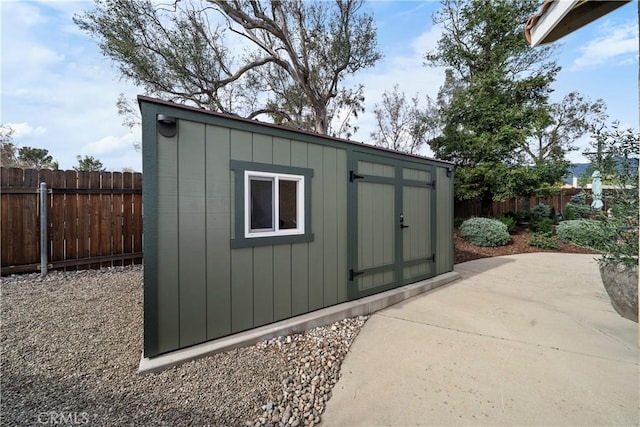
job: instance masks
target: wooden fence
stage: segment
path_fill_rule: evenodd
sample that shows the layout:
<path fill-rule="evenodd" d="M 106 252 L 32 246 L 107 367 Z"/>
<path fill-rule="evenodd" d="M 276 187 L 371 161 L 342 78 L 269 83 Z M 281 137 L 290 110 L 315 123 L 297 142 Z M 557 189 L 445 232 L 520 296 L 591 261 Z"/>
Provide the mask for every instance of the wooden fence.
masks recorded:
<path fill-rule="evenodd" d="M 1 235 L 1 274 L 40 271 L 40 217 L 39 186 L 42 181 L 48 186 L 47 213 L 48 267 L 54 269 L 96 268 L 141 263 L 142 257 L 142 173 L 90 172 L 36 170 L 2 167 L 0 171 L 1 175 L 0 199 L 1 213 L 0 231 Z"/>
<path fill-rule="evenodd" d="M 583 191 L 582 189 L 571 188 L 561 190 L 560 192 L 549 197 L 515 197 L 502 202 L 494 202 L 492 209 L 493 216 L 501 216 L 509 212 L 518 212 L 529 209 L 540 203 L 546 204 L 554 208 L 557 213 L 563 213 L 564 209 L 572 196 Z M 454 216 L 457 218 L 468 218 L 474 216 L 481 216 L 481 204 L 479 200 L 456 200 L 454 207 Z M 591 203 L 590 198 L 586 202 Z"/>

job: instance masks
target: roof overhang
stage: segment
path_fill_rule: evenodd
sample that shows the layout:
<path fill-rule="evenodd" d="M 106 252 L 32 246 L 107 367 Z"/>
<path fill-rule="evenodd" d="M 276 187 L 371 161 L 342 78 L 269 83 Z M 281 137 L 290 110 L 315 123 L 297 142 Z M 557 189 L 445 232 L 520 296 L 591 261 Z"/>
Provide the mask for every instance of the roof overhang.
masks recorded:
<path fill-rule="evenodd" d="M 630 0 L 545 0 L 540 12 L 530 18 L 525 27 L 525 35 L 528 42 L 533 46 L 553 42 L 588 24 L 622 6 L 632 1 Z"/>

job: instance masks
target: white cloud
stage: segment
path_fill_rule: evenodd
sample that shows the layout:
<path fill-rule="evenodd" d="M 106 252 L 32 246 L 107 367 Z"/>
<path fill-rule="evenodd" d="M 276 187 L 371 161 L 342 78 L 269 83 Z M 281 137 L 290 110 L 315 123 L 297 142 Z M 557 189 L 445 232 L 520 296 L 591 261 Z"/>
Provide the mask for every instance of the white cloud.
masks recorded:
<path fill-rule="evenodd" d="M 415 53 L 419 56 L 421 61 L 425 53 L 429 51 L 434 50 L 437 46 L 437 44 L 442 35 L 443 30 L 441 26 L 435 25 L 420 35 L 411 42 L 411 45 Z"/>
<path fill-rule="evenodd" d="M 26 53 L 26 57 L 31 61 L 38 63 L 41 66 L 45 66 L 48 64 L 53 64 L 64 61 L 65 55 L 58 53 L 53 50 L 46 47 L 45 46 L 33 45 L 28 50 Z"/>
<path fill-rule="evenodd" d="M 37 137 L 42 135 L 46 133 L 47 129 L 41 126 L 33 126 L 25 122 L 20 123 L 5 123 L 14 131 L 13 135 L 13 139 L 16 140 L 22 139 L 30 137 Z"/>
<path fill-rule="evenodd" d="M 14 136 L 21 145 L 48 149 L 63 169 L 69 169 L 76 164 L 76 155 L 92 155 L 100 159 L 108 170 L 119 170 L 123 167 L 141 168 L 141 154 L 134 149 L 134 142 L 140 142 L 140 137 L 123 128 L 115 104 L 119 93 L 123 92 L 129 97 L 139 91 L 121 80 L 111 63 L 101 55 L 95 42 L 78 31 L 73 31 L 72 15 L 93 6 L 91 2 L 53 2 L 49 0 L 36 2 L 6 2 L 2 0 L 2 48 L 0 52 L 2 72 L 2 120 L 6 123 L 20 124 Z"/>
<path fill-rule="evenodd" d="M 370 133 L 375 130 L 375 118 L 373 112 L 376 103 L 381 103 L 383 92 L 392 90 L 395 85 L 409 98 L 419 94 L 421 98 L 428 96 L 435 98 L 444 80 L 444 72 L 442 68 L 434 67 L 428 67 L 424 65 L 424 54 L 428 51 L 434 49 L 442 33 L 442 28 L 438 26 L 433 26 L 426 31 L 420 34 L 408 43 L 410 49 L 400 54 L 388 55 L 382 63 L 374 69 L 359 74 L 353 79 L 355 83 L 360 83 L 364 85 L 365 95 L 365 113 L 361 115 L 355 124 L 359 129 L 352 138 L 355 140 L 368 142 Z"/>
<path fill-rule="evenodd" d="M 43 16 L 37 8 L 32 6 L 29 2 L 14 2 L 8 1 L 3 3 L 2 8 L 6 11 L 10 8 L 9 12 L 13 18 L 20 21 L 21 25 L 29 27 L 44 24 L 48 21 L 46 17 Z"/>
<path fill-rule="evenodd" d="M 118 136 L 109 135 L 93 142 L 87 144 L 82 147 L 82 152 L 90 155 L 95 154 L 95 155 L 121 152 L 128 151 L 133 147 L 135 136 L 131 133 L 128 133 Z"/>
<path fill-rule="evenodd" d="M 48 28 L 51 24 L 51 17 L 46 16 L 31 3 L 25 2 L 3 2 L 1 6 L 2 23 L 0 27 L 2 42 L 1 57 L 3 85 L 3 93 L 8 86 L 13 91 L 20 90 L 22 86 L 27 86 L 30 79 L 40 78 L 43 71 L 61 65 L 65 61 L 64 46 L 60 43 L 56 43 L 55 39 L 58 35 L 54 33 L 43 37 L 37 37 L 43 28 Z"/>
<path fill-rule="evenodd" d="M 395 17 L 398 18 L 415 15 L 416 14 L 427 7 L 428 7 L 428 3 L 426 2 L 423 2 L 419 3 L 413 8 L 399 12 L 399 13 L 395 14 Z"/>
<path fill-rule="evenodd" d="M 604 24 L 601 28 L 601 35 L 597 38 L 587 43 L 579 49 L 582 54 L 574 60 L 573 67 L 577 69 L 593 66 L 606 63 L 627 63 L 638 55 L 638 23 L 630 23 L 624 25 L 612 26 Z"/>

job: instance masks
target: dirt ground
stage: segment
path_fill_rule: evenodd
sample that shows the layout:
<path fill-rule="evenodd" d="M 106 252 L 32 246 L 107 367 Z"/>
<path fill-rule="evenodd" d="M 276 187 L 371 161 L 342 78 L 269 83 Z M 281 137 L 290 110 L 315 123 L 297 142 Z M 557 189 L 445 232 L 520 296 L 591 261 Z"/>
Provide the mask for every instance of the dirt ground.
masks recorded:
<path fill-rule="evenodd" d="M 556 250 L 545 249 L 528 245 L 529 235 L 529 231 L 525 229 L 519 229 L 513 234 L 511 234 L 511 240 L 507 245 L 498 247 L 478 247 L 468 243 L 458 235 L 457 228 L 454 232 L 455 264 L 481 258 L 517 254 L 521 253 L 544 252 L 572 253 L 591 254 L 597 254 L 594 251 L 568 243 L 564 243 L 560 242 L 560 248 Z"/>

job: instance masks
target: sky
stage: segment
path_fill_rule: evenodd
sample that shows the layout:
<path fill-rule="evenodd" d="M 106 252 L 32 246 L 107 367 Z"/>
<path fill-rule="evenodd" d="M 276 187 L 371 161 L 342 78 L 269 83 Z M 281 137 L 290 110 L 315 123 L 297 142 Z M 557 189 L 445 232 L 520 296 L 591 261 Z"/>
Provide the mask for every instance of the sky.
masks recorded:
<path fill-rule="evenodd" d="M 143 91 L 120 77 L 115 64 L 103 57 L 96 42 L 77 28 L 72 20 L 73 15 L 93 8 L 93 2 L 0 0 L 0 123 L 12 126 L 15 145 L 46 148 L 59 163 L 61 169 L 70 169 L 77 164 L 76 155 L 92 156 L 102 161 L 107 170 L 119 171 L 125 169 L 142 170 L 142 154 L 133 147 L 141 140 L 139 129 L 124 127 L 115 105 L 120 92 L 131 98 Z M 562 39 L 558 47 L 555 59 L 562 68 L 553 87 L 551 102 L 559 101 L 571 91 L 577 91 L 592 100 L 601 99 L 605 101 L 610 119 L 619 121 L 623 127 L 639 129 L 638 74 L 638 24 L 637 5 L 633 2 Z M 359 129 L 352 139 L 367 142 L 374 127 L 373 110 L 376 103 L 380 103 L 384 91 L 391 91 L 395 85 L 410 98 L 415 95 L 435 97 L 444 79 L 444 70 L 423 66 L 425 52 L 434 49 L 442 30 L 432 24 L 432 15 L 439 7 L 439 3 L 432 1 L 371 1 L 366 3 L 365 8 L 373 14 L 378 31 L 378 43 L 384 57 L 376 66 L 349 77 L 346 82 L 364 84 L 366 112 L 354 123 Z M 580 151 L 568 156 L 572 162 L 586 162 Z M 587 148 L 587 137 L 578 142 L 583 149 Z"/>

